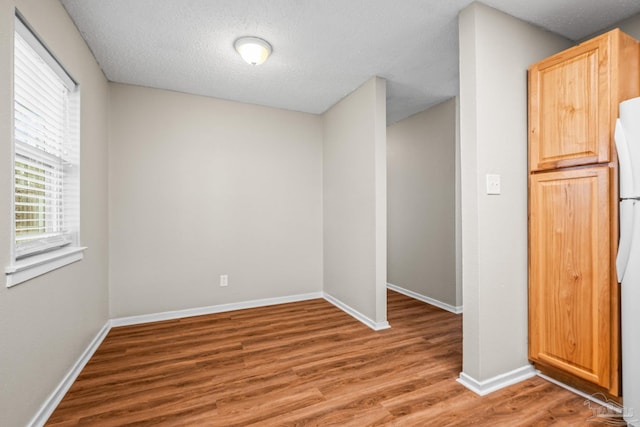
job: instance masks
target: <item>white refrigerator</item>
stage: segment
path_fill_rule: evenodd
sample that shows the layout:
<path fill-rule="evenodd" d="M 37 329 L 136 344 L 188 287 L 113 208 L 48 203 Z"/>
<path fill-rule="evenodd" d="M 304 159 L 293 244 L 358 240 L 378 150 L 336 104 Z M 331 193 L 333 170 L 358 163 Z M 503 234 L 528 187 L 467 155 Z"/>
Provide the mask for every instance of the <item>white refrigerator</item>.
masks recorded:
<path fill-rule="evenodd" d="M 622 358 L 622 385 L 625 420 L 634 427 L 640 427 L 640 97 L 620 103 L 620 117 L 616 122 L 615 140 L 618 153 L 620 174 L 620 240 L 616 263 L 618 280 L 621 284 Z"/>

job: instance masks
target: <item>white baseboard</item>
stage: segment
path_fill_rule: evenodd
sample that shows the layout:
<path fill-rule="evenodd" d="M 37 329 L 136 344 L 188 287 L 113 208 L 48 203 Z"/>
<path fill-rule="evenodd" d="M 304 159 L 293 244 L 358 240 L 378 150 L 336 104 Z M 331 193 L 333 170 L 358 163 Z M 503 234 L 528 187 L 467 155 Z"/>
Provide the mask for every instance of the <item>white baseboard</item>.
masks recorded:
<path fill-rule="evenodd" d="M 40 427 L 44 425 L 64 396 L 104 339 L 111 328 L 110 320 L 107 322 L 90 343 L 79 358 L 54 390 L 48 397 L 35 415 L 27 425 L 31 427 Z"/>
<path fill-rule="evenodd" d="M 115 318 L 111 320 L 111 326 L 115 327 L 133 325 L 203 315 L 252 308 L 323 298 L 364 324 L 376 331 L 390 328 L 389 322 L 376 322 L 334 297 L 326 293 L 321 292 L 313 293 L 248 301 L 172 311 L 125 317 Z"/>
<path fill-rule="evenodd" d="M 113 327 L 155 322 L 216 313 L 252 308 L 295 302 L 314 299 L 319 299 L 324 296 L 320 291 L 316 293 L 312 293 L 270 298 L 240 302 L 201 307 L 181 310 L 163 312 L 134 316 L 115 318 L 110 321 Z"/>
<path fill-rule="evenodd" d="M 598 393 L 592 394 L 590 395 L 566 384 L 562 382 L 543 374 L 539 371 L 536 371 L 536 375 L 571 392 L 578 395 L 607 408 L 617 413 L 623 413 L 623 408 L 616 402 L 607 400 L 604 394 Z M 606 400 L 602 400 L 597 397 L 598 395 L 602 396 Z"/>
<path fill-rule="evenodd" d="M 382 330 L 390 328 L 390 324 L 386 321 L 382 322 L 377 322 L 371 319 L 338 299 L 327 293 L 323 293 L 324 299 L 367 326 L 376 331 Z"/>
<path fill-rule="evenodd" d="M 457 382 L 479 395 L 483 396 L 503 388 L 536 376 L 537 372 L 532 365 L 526 365 L 522 367 L 486 380 L 480 381 L 475 379 L 463 372 L 461 372 Z"/>
<path fill-rule="evenodd" d="M 387 283 L 387 288 L 399 293 L 426 303 L 445 310 L 455 314 L 460 314 L 464 311 L 462 306 L 454 306 L 412 291 L 390 283 Z"/>

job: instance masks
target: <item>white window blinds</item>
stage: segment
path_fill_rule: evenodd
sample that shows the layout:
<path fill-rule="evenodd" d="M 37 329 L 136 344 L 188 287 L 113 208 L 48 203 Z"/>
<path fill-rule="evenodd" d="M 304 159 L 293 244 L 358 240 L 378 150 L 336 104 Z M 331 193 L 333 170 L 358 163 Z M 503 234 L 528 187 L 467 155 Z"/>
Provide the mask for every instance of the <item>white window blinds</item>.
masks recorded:
<path fill-rule="evenodd" d="M 14 53 L 14 165 L 15 183 L 14 190 L 15 246 L 14 254 L 16 259 L 68 245 L 78 243 L 79 214 L 78 170 L 79 164 L 78 123 L 79 101 L 77 86 L 55 59 L 24 24 L 16 17 Z"/>

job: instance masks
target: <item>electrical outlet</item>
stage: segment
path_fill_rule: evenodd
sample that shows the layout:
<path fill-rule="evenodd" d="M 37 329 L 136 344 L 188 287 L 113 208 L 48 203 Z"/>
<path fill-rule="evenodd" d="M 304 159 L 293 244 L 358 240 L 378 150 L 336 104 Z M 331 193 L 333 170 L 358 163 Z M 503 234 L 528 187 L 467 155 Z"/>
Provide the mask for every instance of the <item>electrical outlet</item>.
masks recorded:
<path fill-rule="evenodd" d="M 496 174 L 486 174 L 486 191 L 488 195 L 500 195 L 501 191 L 500 175 Z"/>
<path fill-rule="evenodd" d="M 224 274 L 225 275 L 220 275 L 220 284 L 218 284 L 222 287 L 224 287 L 228 286 L 228 275 Z"/>

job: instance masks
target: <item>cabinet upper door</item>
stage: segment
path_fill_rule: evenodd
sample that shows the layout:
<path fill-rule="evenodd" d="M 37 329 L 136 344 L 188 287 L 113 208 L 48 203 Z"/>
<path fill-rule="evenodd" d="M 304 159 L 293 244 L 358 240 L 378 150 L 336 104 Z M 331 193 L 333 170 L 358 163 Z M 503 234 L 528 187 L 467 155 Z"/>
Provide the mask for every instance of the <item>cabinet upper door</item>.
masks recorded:
<path fill-rule="evenodd" d="M 610 44 L 611 38 L 608 33 L 548 58 L 530 67 L 529 72 L 529 126 L 530 170 L 534 171 L 595 163 L 604 163 L 611 161 L 610 124 L 611 116 L 610 111 L 611 101 L 610 75 L 611 69 Z"/>
<path fill-rule="evenodd" d="M 605 166 L 533 174 L 530 178 L 529 352 L 531 360 L 544 363 L 606 388 L 610 387 L 613 348 L 617 348 L 617 337 L 613 336 L 611 301 L 609 168 Z"/>

